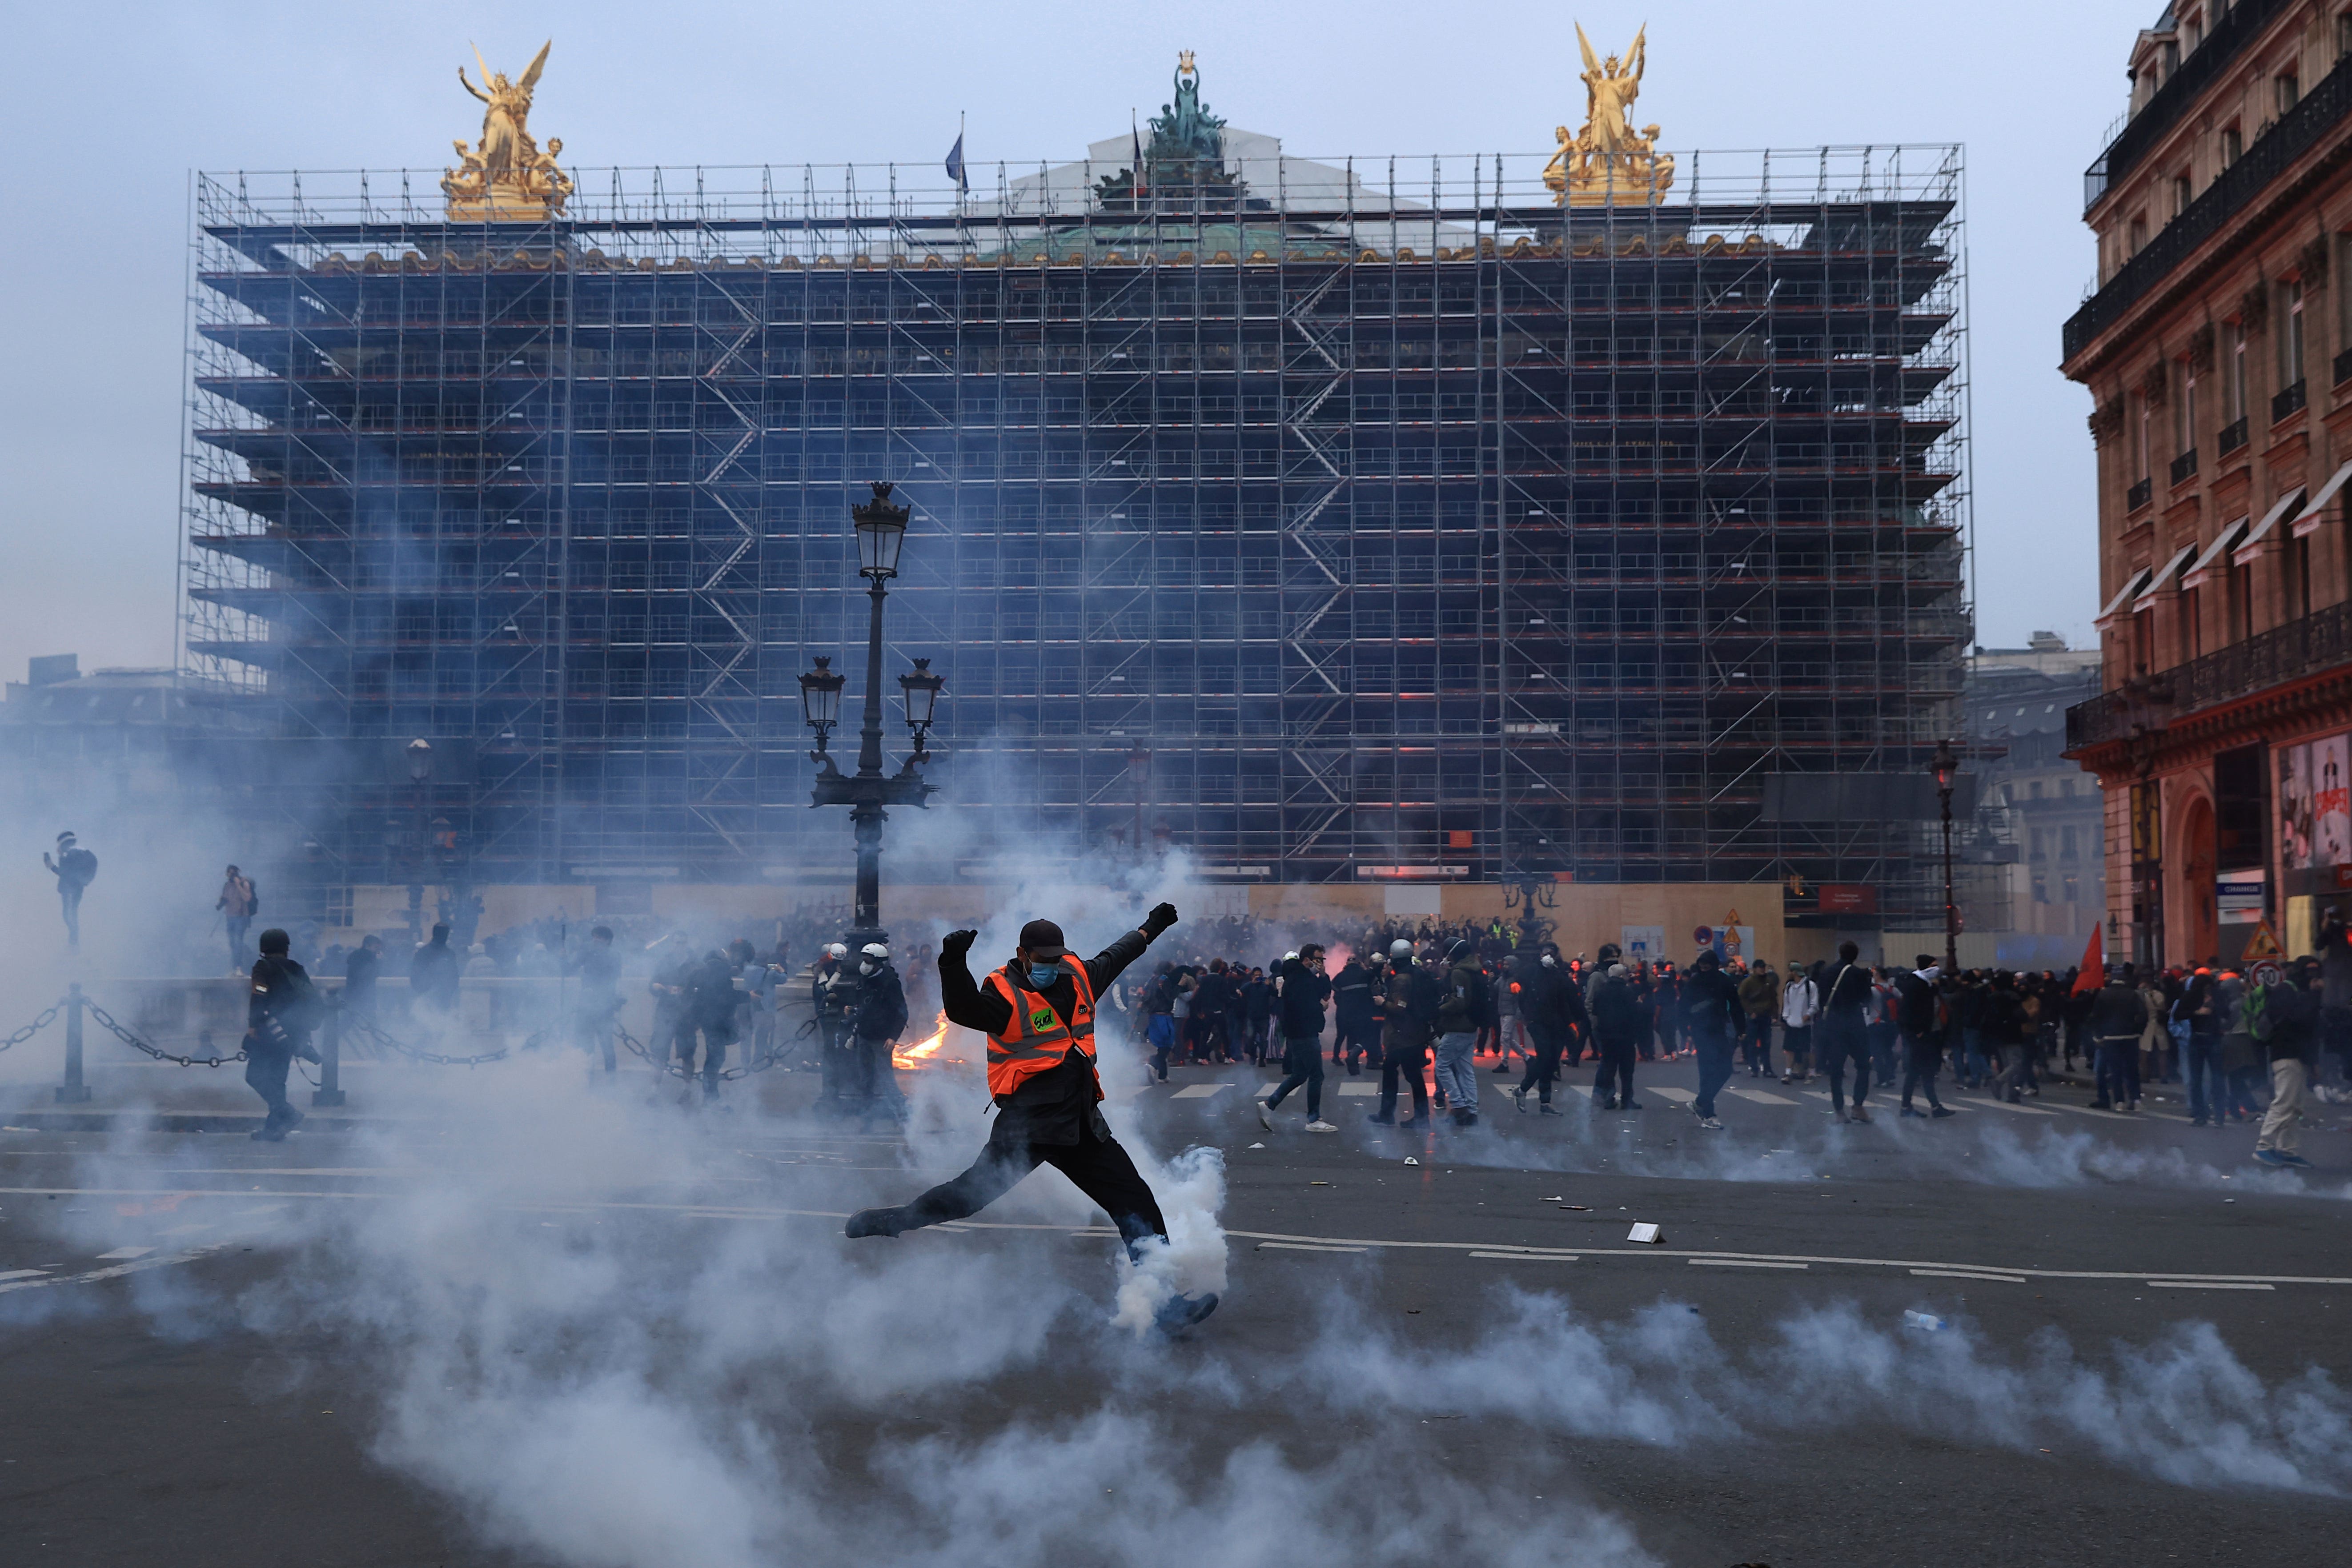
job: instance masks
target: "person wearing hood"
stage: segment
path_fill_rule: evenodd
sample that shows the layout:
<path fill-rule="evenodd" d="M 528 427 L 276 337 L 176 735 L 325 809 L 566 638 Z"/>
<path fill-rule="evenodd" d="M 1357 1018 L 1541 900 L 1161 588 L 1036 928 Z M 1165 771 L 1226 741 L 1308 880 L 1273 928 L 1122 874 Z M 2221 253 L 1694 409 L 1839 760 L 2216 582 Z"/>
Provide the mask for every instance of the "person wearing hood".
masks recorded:
<path fill-rule="evenodd" d="M 98 859 L 94 853 L 80 846 L 76 834 L 67 830 L 57 835 L 55 858 L 47 852 L 42 853 L 44 866 L 54 876 L 68 939 L 68 951 L 79 951 L 79 913 L 84 895 L 98 871 Z"/>
<path fill-rule="evenodd" d="M 291 1063 L 298 1057 L 316 1063 L 320 1058 L 308 1038 L 323 1016 L 324 1005 L 302 965 L 289 957 L 290 936 L 282 929 L 265 930 L 258 941 L 259 955 L 250 968 L 247 1029 L 242 1045 L 247 1057 L 246 1080 L 268 1108 L 263 1125 L 250 1135 L 255 1141 L 279 1142 L 305 1119 L 288 1100 L 285 1088 Z"/>
<path fill-rule="evenodd" d="M 1465 939 L 1456 939 L 1448 951 L 1444 997 L 1439 1007 L 1436 1079 L 1455 1126 L 1467 1127 L 1476 1123 L 1479 1091 L 1474 1055 L 1482 1020 L 1489 1011 L 1489 983 L 1474 945 Z"/>
<path fill-rule="evenodd" d="M 1829 1076 L 1833 1116 L 1841 1121 L 1869 1121 L 1864 1103 L 1870 1084 L 1871 1068 L 1867 1032 L 1867 1013 L 1876 992 L 1868 970 L 1859 963 L 1859 944 L 1850 941 L 1839 944 L 1839 965 L 1823 990 L 1821 1034 L 1822 1058 Z M 1851 1063 L 1854 1076 L 1852 1111 L 1848 1112 L 1845 1096 L 1845 1068 Z"/>
<path fill-rule="evenodd" d="M 737 1038 L 737 1017 L 743 996 L 740 968 L 723 951 L 712 950 L 688 970 L 685 979 L 685 1011 L 677 1034 L 677 1054 L 689 1084 L 695 1076 L 698 1033 L 700 1040 L 703 1103 L 716 1103 L 728 1048 Z"/>
<path fill-rule="evenodd" d="M 1906 1047 L 1906 1063 L 1898 1116 L 1918 1119 L 1945 1118 L 1955 1114 L 1938 1100 L 1936 1082 L 1942 1060 L 1945 1041 L 1938 993 L 1944 990 L 1942 970 L 1931 955 L 1919 954 L 1915 971 L 1899 974 L 1895 980 L 1896 1023 Z M 1914 1094 L 1922 1089 L 1930 1111 L 1924 1113 L 1914 1109 Z"/>
<path fill-rule="evenodd" d="M 1089 962 L 1071 956 L 1058 924 L 1040 918 L 1024 925 L 1013 959 L 976 984 L 967 963 L 977 931 L 954 931 L 942 942 L 938 965 L 948 1020 L 987 1035 L 986 1073 L 997 1113 L 986 1147 L 970 1169 L 901 1205 L 866 1209 L 850 1215 L 844 1231 L 848 1237 L 886 1237 L 974 1215 L 1042 1163 L 1051 1164 L 1110 1216 L 1133 1260 L 1140 1262 L 1153 1238 L 1165 1245 L 1169 1231 L 1156 1197 L 1103 1118 L 1094 1037 L 1096 998 L 1179 918 L 1173 905 L 1163 902 Z M 1157 1312 L 1160 1329 L 1173 1331 L 1199 1322 L 1216 1308 L 1217 1296 L 1172 1296 Z"/>
<path fill-rule="evenodd" d="M 858 1089 L 866 1113 L 904 1120 L 905 1100 L 896 1082 L 891 1047 L 908 1026 L 908 1014 L 902 980 L 892 964 L 887 945 L 878 942 L 865 944 L 860 950 L 856 1007 L 850 1020 L 850 1032 L 856 1043 Z"/>
<path fill-rule="evenodd" d="M 1334 1062 L 1344 1064 L 1350 1077 L 1360 1075 L 1367 1052 L 1376 1071 L 1379 1066 L 1380 1043 L 1372 971 L 1360 953 L 1350 952 L 1333 981 L 1332 997 L 1335 1025 Z"/>
<path fill-rule="evenodd" d="M 1625 963 L 1612 960 L 1596 976 L 1587 999 L 1599 1063 L 1593 1093 L 1599 1109 L 1632 1110 L 1642 1109 L 1633 1097 L 1633 1078 L 1640 1037 L 1647 1024 Z"/>
<path fill-rule="evenodd" d="M 1719 955 L 1711 948 L 1700 951 L 1681 988 L 1684 1026 L 1697 1058 L 1698 1088 L 1694 1108 L 1702 1130 L 1722 1130 L 1717 1116 L 1717 1097 L 1732 1077 L 1737 1038 L 1747 1022 L 1736 985 L 1723 969 Z"/>

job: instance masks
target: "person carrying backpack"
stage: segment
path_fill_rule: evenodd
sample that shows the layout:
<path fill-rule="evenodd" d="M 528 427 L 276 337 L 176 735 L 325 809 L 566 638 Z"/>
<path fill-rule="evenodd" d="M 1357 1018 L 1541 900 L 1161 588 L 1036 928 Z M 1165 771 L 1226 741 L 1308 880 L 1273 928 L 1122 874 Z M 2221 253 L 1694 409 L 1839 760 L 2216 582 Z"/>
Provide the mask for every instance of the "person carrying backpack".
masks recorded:
<path fill-rule="evenodd" d="M 84 893 L 98 873 L 98 857 L 79 845 L 76 835 L 69 830 L 57 835 L 55 858 L 47 851 L 42 856 L 44 865 L 55 877 L 70 951 L 79 951 L 79 912 Z"/>

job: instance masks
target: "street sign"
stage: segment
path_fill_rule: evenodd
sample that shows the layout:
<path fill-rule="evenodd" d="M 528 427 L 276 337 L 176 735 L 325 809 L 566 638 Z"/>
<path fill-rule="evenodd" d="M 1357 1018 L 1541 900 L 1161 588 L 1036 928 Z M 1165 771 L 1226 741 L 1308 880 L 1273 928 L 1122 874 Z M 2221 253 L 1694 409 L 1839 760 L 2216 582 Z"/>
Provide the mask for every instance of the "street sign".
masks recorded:
<path fill-rule="evenodd" d="M 2274 959 L 2264 959 L 2252 964 L 2249 973 L 2252 983 L 2261 986 L 2272 986 L 2283 984 L 2284 979 L 2284 971 L 2280 963 Z"/>
<path fill-rule="evenodd" d="M 2259 923 L 2248 941 L 2241 960 L 2250 965 L 2263 960 L 2283 961 L 2284 953 L 2269 921 L 2265 919 Z"/>
<path fill-rule="evenodd" d="M 1735 908 L 1728 911 L 1723 922 L 1726 927 L 1737 927 L 1743 923 L 1738 910 Z"/>
<path fill-rule="evenodd" d="M 1702 924 L 1696 928 L 1693 934 L 1693 941 L 1699 947 L 1708 947 L 1713 945 L 1715 934 L 1711 927 Z"/>

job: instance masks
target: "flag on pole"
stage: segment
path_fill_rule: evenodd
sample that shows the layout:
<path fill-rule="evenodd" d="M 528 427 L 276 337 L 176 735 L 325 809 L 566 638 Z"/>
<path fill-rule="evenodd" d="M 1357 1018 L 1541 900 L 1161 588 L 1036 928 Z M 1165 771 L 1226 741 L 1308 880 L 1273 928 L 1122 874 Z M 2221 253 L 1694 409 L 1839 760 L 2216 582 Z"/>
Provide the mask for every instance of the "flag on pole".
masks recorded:
<path fill-rule="evenodd" d="M 1139 139 L 1139 129 L 1136 124 L 1134 112 L 1131 109 L 1131 170 L 1135 195 L 1139 198 L 1143 195 L 1146 185 L 1143 155 Z"/>
<path fill-rule="evenodd" d="M 2071 994 L 2100 990 L 2105 984 L 2105 963 L 2103 950 L 2102 928 L 2095 922 L 2086 945 L 2077 977 Z"/>
<path fill-rule="evenodd" d="M 960 195 L 969 191 L 964 153 L 964 133 L 960 125 L 959 134 L 945 161 L 945 171 L 956 183 Z"/>

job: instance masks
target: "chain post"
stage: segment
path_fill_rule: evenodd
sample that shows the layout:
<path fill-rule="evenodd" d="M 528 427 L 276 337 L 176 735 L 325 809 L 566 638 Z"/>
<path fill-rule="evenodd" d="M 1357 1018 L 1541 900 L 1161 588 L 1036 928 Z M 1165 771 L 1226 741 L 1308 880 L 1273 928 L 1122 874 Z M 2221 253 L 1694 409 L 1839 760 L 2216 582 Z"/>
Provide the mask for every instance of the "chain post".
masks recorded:
<path fill-rule="evenodd" d="M 85 1001 L 80 983 L 69 984 L 67 1004 L 67 1021 L 65 1081 L 54 1093 L 57 1103 L 83 1103 L 91 1100 L 91 1090 L 84 1080 L 84 1034 L 83 1018 Z"/>
<path fill-rule="evenodd" d="M 321 1030 L 320 1051 L 321 1059 L 320 1082 L 312 1096 L 314 1107 L 343 1107 L 346 1103 L 346 1096 L 340 1087 L 340 1045 L 341 1030 L 341 1011 L 339 1005 L 329 1010 Z"/>

